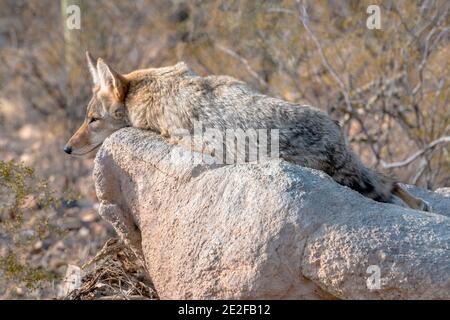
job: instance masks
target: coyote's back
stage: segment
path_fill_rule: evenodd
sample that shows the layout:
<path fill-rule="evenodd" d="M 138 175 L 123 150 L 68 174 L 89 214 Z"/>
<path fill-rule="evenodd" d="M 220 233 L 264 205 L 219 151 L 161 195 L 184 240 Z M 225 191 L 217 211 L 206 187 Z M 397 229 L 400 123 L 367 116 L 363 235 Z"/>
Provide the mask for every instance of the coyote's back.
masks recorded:
<path fill-rule="evenodd" d="M 171 67 L 139 70 L 123 76 L 115 71 L 100 59 L 95 64 L 88 54 L 88 62 L 94 81 L 94 95 L 89 104 L 85 123 L 69 141 L 66 147 L 67 151 L 78 154 L 83 154 L 78 150 L 89 150 L 96 147 L 112 132 L 122 127 L 130 125 L 139 128 L 153 130 L 174 141 L 181 129 L 190 133 L 194 133 L 194 123 L 199 122 L 203 126 L 224 132 L 228 129 L 237 129 L 241 130 L 258 129 L 279 130 L 279 156 L 287 161 L 326 172 L 338 183 L 347 186 L 376 201 L 391 202 L 393 194 L 399 196 L 411 207 L 419 209 L 428 209 L 422 200 L 413 197 L 391 180 L 364 166 L 346 142 L 339 125 L 323 112 L 313 107 L 290 103 L 282 100 L 269 97 L 253 90 L 244 83 L 228 76 L 214 76 L 202 77 L 195 75 L 183 62 Z"/>

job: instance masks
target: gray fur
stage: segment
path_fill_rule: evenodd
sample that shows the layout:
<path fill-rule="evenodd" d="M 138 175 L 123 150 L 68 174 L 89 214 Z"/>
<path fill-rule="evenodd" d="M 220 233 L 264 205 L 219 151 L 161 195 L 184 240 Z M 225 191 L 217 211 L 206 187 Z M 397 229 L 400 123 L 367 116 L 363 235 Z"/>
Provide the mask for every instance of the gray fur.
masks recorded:
<path fill-rule="evenodd" d="M 180 128 L 193 132 L 193 121 L 200 121 L 206 127 L 222 130 L 229 129 L 280 129 L 280 156 L 287 161 L 326 172 L 337 182 L 353 189 L 372 199 L 384 202 L 390 202 L 393 184 L 390 180 L 365 167 L 346 143 L 339 125 L 323 112 L 313 107 L 291 103 L 264 95 L 253 90 L 244 83 L 228 76 L 212 76 L 202 77 L 195 75 L 183 62 L 171 67 L 156 69 L 140 70 L 125 76 L 129 81 L 128 91 L 124 103 L 128 113 L 128 119 L 133 126 L 156 131 L 167 137 L 173 137 Z"/>

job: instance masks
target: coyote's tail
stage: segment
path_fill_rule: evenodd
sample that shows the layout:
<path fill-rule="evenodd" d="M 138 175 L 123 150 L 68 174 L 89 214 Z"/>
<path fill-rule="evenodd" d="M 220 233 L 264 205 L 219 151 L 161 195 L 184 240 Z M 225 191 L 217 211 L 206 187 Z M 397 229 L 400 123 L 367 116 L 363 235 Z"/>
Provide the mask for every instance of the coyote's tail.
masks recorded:
<path fill-rule="evenodd" d="M 366 167 L 354 155 L 351 160 L 346 162 L 344 166 L 335 172 L 333 179 L 341 184 L 349 187 L 367 197 L 379 202 L 393 203 L 394 199 L 394 195 L 397 196 L 407 204 L 411 208 L 420 210 L 429 211 L 431 210 L 430 206 L 424 201 L 422 199 L 416 198 L 403 189 L 398 183 L 391 178 L 383 174 L 377 172 Z"/>
<path fill-rule="evenodd" d="M 333 179 L 339 183 L 348 187 L 358 192 L 367 197 L 380 202 L 392 202 L 392 197 L 395 184 L 393 180 L 366 167 L 358 161 L 355 163 L 354 161 L 347 163 L 333 175 Z"/>

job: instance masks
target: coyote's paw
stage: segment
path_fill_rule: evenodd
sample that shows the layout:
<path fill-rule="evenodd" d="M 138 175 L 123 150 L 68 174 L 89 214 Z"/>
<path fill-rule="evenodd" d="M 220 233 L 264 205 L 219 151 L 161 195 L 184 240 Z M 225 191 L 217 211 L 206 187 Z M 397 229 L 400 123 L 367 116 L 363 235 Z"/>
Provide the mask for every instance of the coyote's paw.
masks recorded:
<path fill-rule="evenodd" d="M 421 206 L 420 210 L 428 212 L 432 212 L 432 207 L 430 203 L 422 199 L 421 202 L 420 206 Z"/>

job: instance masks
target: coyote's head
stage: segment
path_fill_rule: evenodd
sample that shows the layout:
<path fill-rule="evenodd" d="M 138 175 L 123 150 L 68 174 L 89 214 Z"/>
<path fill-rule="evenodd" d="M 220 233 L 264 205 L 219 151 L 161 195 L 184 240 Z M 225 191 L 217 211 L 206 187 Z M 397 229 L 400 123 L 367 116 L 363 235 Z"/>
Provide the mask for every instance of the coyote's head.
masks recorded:
<path fill-rule="evenodd" d="M 84 155 L 98 148 L 109 135 L 121 128 L 128 126 L 129 123 L 124 103 L 128 88 L 128 80 L 120 74 L 107 65 L 103 60 L 98 58 L 96 65 L 90 53 L 86 52 L 89 70 L 92 76 L 94 85 L 93 90 L 93 96 L 88 104 L 85 119 L 82 125 L 70 139 L 64 148 L 65 153 L 76 155 Z"/>

